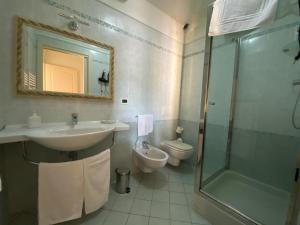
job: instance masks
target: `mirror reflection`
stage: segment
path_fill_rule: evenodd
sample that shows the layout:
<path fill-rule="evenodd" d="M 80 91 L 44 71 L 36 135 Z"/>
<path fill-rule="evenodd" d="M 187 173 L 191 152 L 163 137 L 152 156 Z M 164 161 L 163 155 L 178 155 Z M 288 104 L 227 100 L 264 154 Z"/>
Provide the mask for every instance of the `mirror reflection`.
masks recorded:
<path fill-rule="evenodd" d="M 55 30 L 47 30 L 43 27 L 33 26 L 24 22 L 22 29 L 22 60 L 23 64 L 21 73 L 22 77 L 21 88 L 24 91 L 43 93 L 62 94 L 69 94 L 71 95 L 100 97 L 112 99 L 112 86 L 113 48 L 95 41 L 88 41 L 83 37 L 78 36 L 79 39 L 76 39 L 77 35 L 63 31 L 59 32 L 53 28 Z"/>

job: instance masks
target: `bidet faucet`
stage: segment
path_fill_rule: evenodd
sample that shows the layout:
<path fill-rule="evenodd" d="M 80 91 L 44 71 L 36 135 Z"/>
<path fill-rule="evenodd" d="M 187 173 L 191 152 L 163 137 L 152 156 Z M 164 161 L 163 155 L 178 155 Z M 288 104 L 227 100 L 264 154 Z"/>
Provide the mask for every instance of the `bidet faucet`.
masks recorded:
<path fill-rule="evenodd" d="M 74 126 L 78 124 L 78 113 L 73 113 L 71 114 L 72 120 L 72 121 L 71 125 Z"/>
<path fill-rule="evenodd" d="M 142 144 L 143 148 L 145 149 L 149 149 L 149 143 L 147 141 L 143 141 Z"/>

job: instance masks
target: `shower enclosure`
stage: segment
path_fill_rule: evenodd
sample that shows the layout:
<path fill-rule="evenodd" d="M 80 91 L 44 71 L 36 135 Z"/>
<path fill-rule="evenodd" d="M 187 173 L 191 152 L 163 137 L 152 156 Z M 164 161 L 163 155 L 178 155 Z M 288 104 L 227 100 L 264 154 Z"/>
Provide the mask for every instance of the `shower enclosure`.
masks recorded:
<path fill-rule="evenodd" d="M 201 173 L 199 183 L 199 192 L 205 198 L 209 199 L 227 211 L 240 216 L 249 224 L 278 225 L 300 225 L 300 221 L 296 222 L 299 211 L 299 183 L 298 179 L 300 164 L 300 129 L 296 129 L 293 125 L 292 120 L 294 113 L 294 123 L 300 127 L 300 101 L 297 106 L 297 97 L 300 90 L 300 61 L 294 64 L 294 58 L 297 54 L 299 49 L 297 31 L 300 25 L 299 14 L 292 12 L 293 8 L 298 9 L 297 5 L 280 4 L 279 12 L 276 20 L 272 25 L 251 31 L 211 38 L 207 43 L 206 66 L 204 78 L 202 109 L 202 122 L 200 131 L 199 158 L 199 165 Z"/>

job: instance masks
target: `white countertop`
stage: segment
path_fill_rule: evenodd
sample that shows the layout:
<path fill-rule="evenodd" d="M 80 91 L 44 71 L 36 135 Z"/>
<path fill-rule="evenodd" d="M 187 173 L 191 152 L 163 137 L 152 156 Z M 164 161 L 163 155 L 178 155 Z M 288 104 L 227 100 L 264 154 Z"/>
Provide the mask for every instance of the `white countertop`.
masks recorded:
<path fill-rule="evenodd" d="M 6 127 L 3 131 L 0 131 L 0 144 L 19 142 L 23 141 L 27 141 L 29 140 L 28 135 L 33 132 L 41 131 L 45 129 L 54 128 L 69 127 L 71 126 L 66 123 L 43 123 L 41 127 L 40 128 L 36 128 L 30 129 L 26 127 L 28 126 L 24 124 L 18 125 L 10 125 Z M 91 126 L 95 127 L 100 126 L 109 126 L 107 127 L 113 126 L 115 132 L 129 130 L 130 126 L 127 124 L 117 121 L 116 123 L 108 124 L 101 123 L 101 121 L 89 121 L 85 122 L 79 122 L 77 126 Z"/>

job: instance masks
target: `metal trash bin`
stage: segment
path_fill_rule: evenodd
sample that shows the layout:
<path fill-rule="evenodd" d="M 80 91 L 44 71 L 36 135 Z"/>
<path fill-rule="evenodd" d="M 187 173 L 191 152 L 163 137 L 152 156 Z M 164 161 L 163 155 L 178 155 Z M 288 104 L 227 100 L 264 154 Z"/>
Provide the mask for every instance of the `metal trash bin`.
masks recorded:
<path fill-rule="evenodd" d="M 129 182 L 130 178 L 130 169 L 126 168 L 118 168 L 115 170 L 116 174 L 116 191 L 121 194 L 128 193 L 130 192 Z"/>

